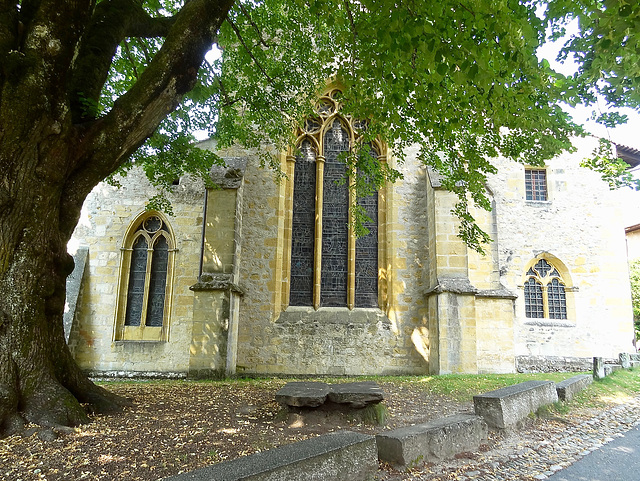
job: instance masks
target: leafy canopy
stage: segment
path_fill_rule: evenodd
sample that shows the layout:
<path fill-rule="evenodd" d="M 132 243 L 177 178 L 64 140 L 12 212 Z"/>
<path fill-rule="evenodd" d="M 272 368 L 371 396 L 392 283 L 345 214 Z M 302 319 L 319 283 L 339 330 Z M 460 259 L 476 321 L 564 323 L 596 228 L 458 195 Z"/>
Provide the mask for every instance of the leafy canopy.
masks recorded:
<path fill-rule="evenodd" d="M 197 129 L 212 130 L 220 148 L 236 143 L 264 152 L 266 144 L 278 151 L 292 144 L 295 125 L 311 114 L 317 93 L 331 79 L 339 81 L 344 93 L 343 114 L 371 120 L 367 135 L 383 137 L 401 162 L 406 147 L 418 145 L 420 160 L 443 176 L 443 185 L 460 196 L 455 212 L 462 220 L 461 235 L 469 245 L 479 250 L 489 237 L 476 226 L 469 212 L 470 203 L 489 209 L 484 186 L 486 175 L 496 171 L 490 159 L 499 155 L 536 165 L 571 147 L 570 138 L 583 132 L 559 105 L 594 104 L 599 95 L 611 107 L 627 106 L 638 109 L 640 98 L 640 4 L 635 0 L 559 0 L 554 2 L 507 0 L 271 0 L 236 2 L 218 36 L 222 57 L 203 64 L 196 87 L 135 158 L 158 185 L 166 185 L 184 170 L 203 173 L 216 156 L 200 153 L 183 163 L 193 143 L 184 141 Z M 117 96 L 132 85 L 161 44 L 161 39 L 127 39 L 120 48 L 98 107 L 104 111 Z M 551 69 L 548 61 L 536 58 L 537 49 L 548 40 L 564 36 L 568 22 L 578 20 L 578 30 L 567 39 L 559 57 L 577 62 L 577 74 L 567 77 Z M 387 171 L 381 176 L 378 164 L 355 158 L 358 170 L 377 183 L 397 177 L 397 172 Z M 144 1 L 145 8 L 154 15 L 170 15 L 181 6 L 169 0 Z M 610 173 L 610 155 L 600 155 L 594 165 Z M 626 119 L 610 113 L 599 120 L 611 126 Z"/>

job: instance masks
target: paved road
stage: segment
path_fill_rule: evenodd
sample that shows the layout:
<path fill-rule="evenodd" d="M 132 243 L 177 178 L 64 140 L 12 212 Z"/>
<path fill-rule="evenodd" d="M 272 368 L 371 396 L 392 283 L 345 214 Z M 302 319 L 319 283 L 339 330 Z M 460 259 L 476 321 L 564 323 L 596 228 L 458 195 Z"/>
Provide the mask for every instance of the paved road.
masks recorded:
<path fill-rule="evenodd" d="M 636 426 L 622 436 L 594 451 L 567 468 L 562 470 L 547 478 L 548 481 L 640 481 L 640 426 Z"/>

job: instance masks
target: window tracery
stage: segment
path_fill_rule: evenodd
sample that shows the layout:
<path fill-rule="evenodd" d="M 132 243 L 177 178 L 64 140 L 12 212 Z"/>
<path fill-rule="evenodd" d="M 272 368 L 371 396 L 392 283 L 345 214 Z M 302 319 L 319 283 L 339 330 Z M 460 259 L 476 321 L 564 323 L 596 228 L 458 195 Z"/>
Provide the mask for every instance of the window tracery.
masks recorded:
<path fill-rule="evenodd" d="M 292 161 L 293 187 L 292 199 L 289 306 L 335 307 L 378 307 L 379 279 L 378 239 L 379 235 L 379 205 L 378 192 L 356 200 L 371 220 L 364 224 L 370 233 L 356 240 L 352 227 L 350 207 L 354 179 L 348 178 L 345 156 L 351 152 L 366 127 L 366 121 L 355 121 L 340 115 L 341 90 L 333 88 L 316 103 L 315 115 L 307 119 L 299 130 L 295 154 L 288 157 Z M 371 148 L 372 155 L 383 161 L 382 148 L 377 142 Z"/>
<path fill-rule="evenodd" d="M 168 309 L 171 287 L 171 275 L 175 242 L 168 223 L 160 217 L 159 213 L 150 212 L 144 214 L 132 223 L 123 243 L 119 295 L 116 310 L 116 340 L 166 340 Z"/>
<path fill-rule="evenodd" d="M 527 318 L 543 318 L 564 320 L 568 318 L 567 311 L 567 300 L 565 284 L 557 268 L 545 259 L 541 259 L 527 271 L 524 286 L 525 312 Z"/>

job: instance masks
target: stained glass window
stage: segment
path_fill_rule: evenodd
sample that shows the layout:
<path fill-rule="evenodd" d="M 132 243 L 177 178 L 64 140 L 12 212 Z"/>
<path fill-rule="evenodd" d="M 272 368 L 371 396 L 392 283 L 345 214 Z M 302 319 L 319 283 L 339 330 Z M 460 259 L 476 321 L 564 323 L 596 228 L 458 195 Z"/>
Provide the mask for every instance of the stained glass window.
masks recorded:
<path fill-rule="evenodd" d="M 323 189 L 324 193 L 322 225 L 322 257 L 321 280 L 321 306 L 332 307 L 347 306 L 348 241 L 349 237 L 348 225 L 349 219 L 349 193 L 345 175 L 347 170 L 344 161 L 339 155 L 349 151 L 349 135 L 339 120 L 335 119 L 330 129 L 325 133 L 324 140 L 325 165 L 324 170 Z"/>
<path fill-rule="evenodd" d="M 301 145 L 300 151 L 296 158 L 294 176 L 291 260 L 290 305 L 295 306 L 313 305 L 313 282 L 315 227 L 315 214 L 316 208 L 315 204 L 316 180 L 316 155 L 309 140 L 304 140 Z"/>
<path fill-rule="evenodd" d="M 547 189 L 546 170 L 542 169 L 525 169 L 525 184 L 526 200 L 539 201 L 547 201 Z"/>
<path fill-rule="evenodd" d="M 124 241 L 126 255 L 124 259 L 123 274 L 127 286 L 124 297 L 124 315 L 115 339 L 130 339 L 143 340 L 147 339 L 145 328 L 152 328 L 163 327 L 165 320 L 165 310 L 170 260 L 173 250 L 173 241 L 167 225 L 158 215 L 146 215 L 131 232 L 130 237 Z M 136 328 L 136 334 L 129 337 L 124 333 L 134 332 L 126 329 Z M 152 338 L 160 341 L 161 337 L 156 330 Z"/>
<path fill-rule="evenodd" d="M 374 192 L 365 197 L 358 198 L 358 204 L 363 207 L 367 215 L 370 220 L 364 222 L 362 226 L 369 230 L 367 234 L 356 239 L 356 261 L 355 270 L 356 274 L 355 291 L 355 303 L 356 307 L 378 307 L 378 197 L 377 192 Z M 377 156 L 376 152 L 370 148 L 370 152 L 365 155 Z M 357 175 L 363 175 L 361 171 Z"/>
<path fill-rule="evenodd" d="M 133 246 L 131 257 L 129 280 L 129 285 L 127 295 L 127 308 L 125 321 L 125 325 L 130 326 L 139 326 L 141 322 L 147 266 L 147 242 L 144 236 L 140 235 L 136 240 Z"/>
<path fill-rule="evenodd" d="M 567 319 L 567 302 L 565 284 L 557 268 L 545 259 L 540 259 L 534 266 L 527 271 L 527 278 L 524 284 L 525 313 L 527 318 Z"/>
<path fill-rule="evenodd" d="M 364 208 L 371 220 L 364 225 L 370 233 L 356 240 L 350 225 L 350 185 L 354 180 L 347 176 L 347 156 L 367 127 L 369 121 L 357 121 L 340 116 L 341 92 L 335 88 L 316 103 L 315 113 L 302 124 L 298 131 L 299 140 L 293 166 L 292 227 L 289 306 L 311 306 L 318 302 L 319 307 L 378 307 L 378 192 L 357 200 L 358 204 Z M 323 195 L 319 199 L 316 194 L 321 188 Z M 314 284 L 318 275 L 320 279 L 320 286 Z M 321 219 L 315 216 L 322 211 Z M 355 250 L 350 252 L 355 240 Z M 318 177 L 318 172 L 322 172 L 322 178 Z"/>
<path fill-rule="evenodd" d="M 531 318 L 544 318 L 543 298 L 542 285 L 534 279 L 530 278 L 525 283 L 524 289 L 525 301 L 526 317 Z"/>
<path fill-rule="evenodd" d="M 149 297 L 147 310 L 146 323 L 147 326 L 162 326 L 164 315 L 164 307 L 166 284 L 168 261 L 168 245 L 165 237 L 160 235 L 155 242 L 152 257 L 149 288 Z"/>
<path fill-rule="evenodd" d="M 567 312 L 565 288 L 556 277 L 547 285 L 547 291 L 549 307 L 549 319 L 567 319 Z"/>

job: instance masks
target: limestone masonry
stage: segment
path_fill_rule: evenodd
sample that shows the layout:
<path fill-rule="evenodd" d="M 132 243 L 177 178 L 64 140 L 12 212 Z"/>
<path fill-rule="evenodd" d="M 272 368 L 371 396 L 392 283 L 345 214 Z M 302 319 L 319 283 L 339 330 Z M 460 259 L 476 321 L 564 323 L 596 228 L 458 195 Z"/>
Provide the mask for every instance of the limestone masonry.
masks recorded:
<path fill-rule="evenodd" d="M 473 211 L 478 223 L 493 239 L 483 256 L 471 250 L 457 237 L 458 221 L 451 213 L 456 196 L 441 188 L 437 174 L 426 169 L 410 149 L 403 164 L 396 165 L 392 154 L 379 147 L 378 157 L 401 171 L 405 177 L 377 193 L 375 232 L 363 242 L 348 232 L 342 241 L 326 227 L 337 200 L 321 196 L 332 184 L 313 179 L 307 198 L 311 205 L 311 228 L 303 231 L 296 211 L 302 203 L 303 164 L 310 161 L 317 180 L 329 174 L 329 129 L 314 156 L 280 154 L 281 167 L 289 178 L 276 183 L 272 172 L 260 167 L 256 153 L 234 150 L 220 152 L 229 165 L 212 169 L 212 178 L 221 188 L 206 190 L 200 182 L 184 178 L 172 189 L 173 216 L 145 211 L 146 202 L 157 192 L 136 169 L 121 181 L 122 189 L 100 184 L 87 199 L 72 245 L 86 247 L 89 251 L 68 343 L 81 368 L 103 375 L 220 376 L 237 374 L 324 375 L 485 373 L 572 368 L 596 356 L 609 357 L 631 351 L 634 335 L 624 232 L 620 209 L 599 175 L 578 165 L 594 149 L 595 139 L 576 139 L 577 152 L 560 156 L 543 167 L 529 167 L 503 159 L 494 159 L 499 173 L 490 177 L 486 187 L 494 208 L 491 212 Z M 321 267 L 336 252 L 344 255 L 345 305 L 322 305 L 334 275 Z M 377 259 L 377 285 L 367 284 L 369 305 L 359 308 L 362 279 L 360 253 L 366 250 L 370 259 Z M 312 301 L 290 303 L 293 271 Z M 333 132 L 357 135 L 347 121 L 336 116 L 326 120 Z M 292 248 L 308 238 L 310 248 Z M 202 148 L 216 149 L 212 142 L 203 142 Z"/>

